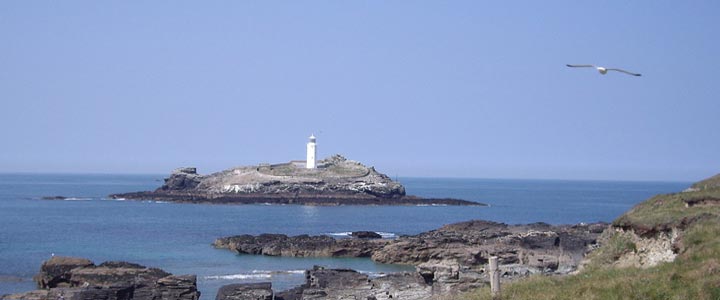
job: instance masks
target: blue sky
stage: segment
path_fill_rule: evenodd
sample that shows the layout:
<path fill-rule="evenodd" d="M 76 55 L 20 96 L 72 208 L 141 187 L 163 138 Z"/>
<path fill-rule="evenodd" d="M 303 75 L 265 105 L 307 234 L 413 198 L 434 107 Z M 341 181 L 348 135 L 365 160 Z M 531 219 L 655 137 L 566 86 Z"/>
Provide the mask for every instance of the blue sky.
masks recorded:
<path fill-rule="evenodd" d="M 1 1 L 0 16 L 0 172 L 166 173 L 177 166 L 196 165 L 203 174 L 239 165 L 303 159 L 307 135 L 317 134 L 319 157 L 340 153 L 394 176 L 662 180 L 696 180 L 719 173 L 720 133 L 720 86 L 716 73 L 720 68 L 720 4 L 716 1 L 497 1 L 215 1 Z M 643 73 L 642 78 L 616 73 L 603 76 L 590 69 L 568 69 L 566 63 L 606 65 Z"/>

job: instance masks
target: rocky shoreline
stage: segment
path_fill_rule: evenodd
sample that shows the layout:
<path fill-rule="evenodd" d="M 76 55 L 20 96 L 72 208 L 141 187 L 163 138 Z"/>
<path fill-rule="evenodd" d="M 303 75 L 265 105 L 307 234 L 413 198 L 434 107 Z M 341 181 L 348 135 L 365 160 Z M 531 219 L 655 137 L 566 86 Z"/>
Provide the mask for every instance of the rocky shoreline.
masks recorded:
<path fill-rule="evenodd" d="M 337 239 L 327 236 L 315 236 L 303 235 L 290 237 L 282 234 L 242 235 L 217 239 L 213 244 L 216 248 L 223 248 L 242 254 L 306 257 L 369 257 L 374 261 L 381 263 L 408 264 L 416 266 L 416 272 L 394 274 L 374 279 L 350 270 L 326 270 L 318 267 L 307 272 L 307 290 L 297 291 L 294 297 L 281 299 L 333 299 L 345 297 L 368 297 L 359 299 L 386 299 L 390 296 L 401 299 L 427 299 L 431 296 L 464 291 L 487 283 L 486 265 L 490 256 L 498 256 L 503 280 L 510 280 L 534 274 L 568 274 L 577 271 L 587 254 L 596 247 L 599 236 L 609 225 L 604 223 L 552 226 L 544 223 L 514 225 L 478 220 L 445 225 L 436 230 L 410 236 L 402 236 L 396 239 L 385 239 L 349 238 Z M 329 277 L 347 278 L 334 285 L 333 280 L 310 279 L 323 274 L 334 274 Z M 322 289 L 322 296 L 315 295 Z M 376 289 L 377 285 L 385 288 Z"/>
<path fill-rule="evenodd" d="M 334 206 L 343 205 L 427 205 L 486 206 L 486 204 L 467 200 L 444 198 L 428 198 L 406 195 L 404 186 L 385 175 L 376 171 L 373 167 L 367 167 L 358 162 L 348 160 L 340 155 L 336 155 L 320 161 L 316 169 L 307 169 L 292 162 L 272 165 L 266 164 L 238 167 L 207 175 L 198 174 L 196 168 L 189 167 L 176 169 L 165 181 L 163 185 L 156 190 L 115 194 L 108 196 L 114 199 L 151 200 L 184 203 L 229 204 L 257 204 Z M 60 199 L 63 197 L 47 197 L 47 199 Z"/>
<path fill-rule="evenodd" d="M 244 254 L 304 257 L 368 257 L 377 262 L 415 265 L 415 271 L 371 276 L 347 269 L 328 269 L 318 266 L 306 271 L 304 284 L 290 290 L 274 292 L 270 283 L 232 284 L 219 289 L 216 300 L 246 300 L 355 299 L 428 299 L 437 296 L 460 292 L 486 285 L 488 280 L 486 266 L 490 256 L 498 256 L 503 280 L 512 280 L 534 274 L 560 275 L 575 272 L 581 266 L 586 255 L 597 246 L 599 236 L 609 225 L 604 223 L 553 226 L 543 223 L 514 225 L 478 220 L 445 225 L 438 229 L 414 235 L 388 239 L 370 231 L 354 232 L 347 238 L 308 235 L 288 236 L 280 234 L 240 235 L 216 239 L 213 246 Z M 0 300 L 26 299 L 30 300 L 87 299 L 198 300 L 200 293 L 197 288 L 195 275 L 175 276 L 162 270 L 125 262 L 108 262 L 98 265 L 83 258 L 53 257 L 42 265 L 40 273 L 33 278 L 38 283 L 38 290 L 20 294 L 0 296 Z"/>

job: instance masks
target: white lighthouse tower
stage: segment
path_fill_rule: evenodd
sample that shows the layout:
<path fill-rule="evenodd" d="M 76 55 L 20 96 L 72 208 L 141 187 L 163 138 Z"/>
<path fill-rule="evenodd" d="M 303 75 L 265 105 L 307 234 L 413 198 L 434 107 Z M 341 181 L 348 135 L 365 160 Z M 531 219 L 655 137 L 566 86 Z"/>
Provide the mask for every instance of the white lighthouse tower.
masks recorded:
<path fill-rule="evenodd" d="M 309 138 L 309 142 L 307 144 L 307 153 L 306 168 L 309 169 L 315 169 L 316 167 L 316 138 L 313 133 Z"/>

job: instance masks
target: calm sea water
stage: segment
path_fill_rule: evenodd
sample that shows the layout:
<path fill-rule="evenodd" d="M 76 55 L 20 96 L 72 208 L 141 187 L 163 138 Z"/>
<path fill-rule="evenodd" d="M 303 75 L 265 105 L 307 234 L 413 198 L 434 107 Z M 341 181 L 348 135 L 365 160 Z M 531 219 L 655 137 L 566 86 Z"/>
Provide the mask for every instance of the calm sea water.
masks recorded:
<path fill-rule="evenodd" d="M 680 191 L 690 185 L 685 182 L 642 182 L 457 179 L 401 178 L 409 194 L 431 197 L 450 197 L 489 203 L 490 207 L 372 207 L 354 206 L 330 207 L 245 205 L 241 206 L 178 204 L 149 201 L 118 201 L 106 199 L 107 194 L 154 189 L 161 184 L 162 175 L 74 175 L 0 174 L 0 294 L 21 292 L 35 288 L 31 278 L 38 270 L 41 262 L 49 258 L 51 254 L 86 257 L 98 263 L 108 260 L 126 260 L 164 269 L 175 274 L 196 274 L 203 299 L 213 299 L 219 286 L 238 282 L 271 281 L 278 291 L 302 283 L 302 271 L 315 265 L 350 268 L 373 274 L 413 269 L 406 266 L 377 264 L 367 259 L 290 258 L 237 255 L 225 250 L 214 249 L 209 245 L 218 237 L 241 234 L 280 233 L 292 235 L 301 234 L 332 234 L 360 230 L 380 231 L 391 235 L 413 234 L 437 228 L 445 224 L 474 219 L 482 219 L 512 223 L 546 222 L 556 224 L 603 221 L 609 222 L 637 203 L 655 194 Z M 44 196 L 73 196 L 74 200 L 58 201 L 40 200 Z"/>

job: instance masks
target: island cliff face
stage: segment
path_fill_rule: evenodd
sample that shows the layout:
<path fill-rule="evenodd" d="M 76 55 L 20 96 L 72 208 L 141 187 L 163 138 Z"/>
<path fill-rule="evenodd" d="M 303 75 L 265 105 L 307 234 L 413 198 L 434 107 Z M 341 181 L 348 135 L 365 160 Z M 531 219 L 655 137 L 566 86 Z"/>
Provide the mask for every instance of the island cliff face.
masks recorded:
<path fill-rule="evenodd" d="M 318 162 L 316 169 L 307 169 L 304 162 L 292 162 L 272 165 L 266 164 L 238 167 L 207 175 L 197 174 L 196 168 L 180 168 L 175 170 L 160 188 L 151 192 L 141 192 L 111 195 L 112 198 L 147 199 L 181 202 L 225 203 L 251 204 L 256 203 L 322 205 L 416 205 L 427 204 L 450 205 L 483 205 L 479 203 L 455 199 L 426 199 L 406 195 L 405 189 L 401 184 L 378 172 L 372 167 L 368 167 L 358 162 L 348 160 L 338 154 Z"/>

